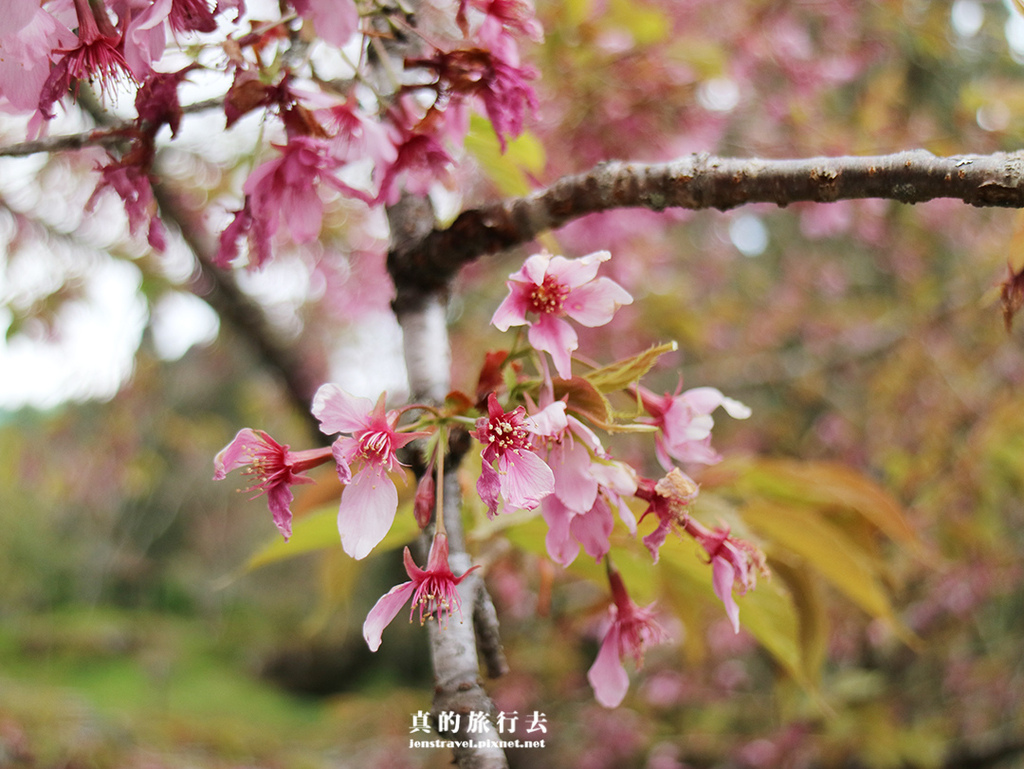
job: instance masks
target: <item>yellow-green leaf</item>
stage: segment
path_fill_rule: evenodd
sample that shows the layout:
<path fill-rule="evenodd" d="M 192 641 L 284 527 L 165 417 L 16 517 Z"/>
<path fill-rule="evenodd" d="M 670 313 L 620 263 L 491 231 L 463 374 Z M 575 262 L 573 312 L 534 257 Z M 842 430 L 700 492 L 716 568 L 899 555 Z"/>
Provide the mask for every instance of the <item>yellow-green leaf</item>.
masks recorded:
<path fill-rule="evenodd" d="M 547 163 L 543 145 L 531 132 L 525 131 L 517 137 L 508 140 L 503 154 L 497 136 L 490 122 L 481 116 L 473 115 L 470 120 L 470 129 L 465 140 L 465 146 L 474 156 L 482 169 L 504 196 L 522 196 L 528 194 L 532 188 L 528 175 L 539 176 Z"/>
<path fill-rule="evenodd" d="M 590 382 L 599 392 L 604 393 L 612 392 L 623 389 L 636 382 L 650 370 L 661 355 L 678 350 L 678 346 L 674 341 L 652 347 L 642 352 L 604 367 L 596 369 L 586 374 L 584 378 Z"/>
<path fill-rule="evenodd" d="M 766 547 L 770 554 L 774 548 L 781 547 L 800 556 L 810 567 L 871 616 L 893 620 L 894 616 L 890 602 L 870 556 L 838 527 L 812 511 L 763 501 L 750 502 L 743 510 L 743 519 L 771 541 Z"/>

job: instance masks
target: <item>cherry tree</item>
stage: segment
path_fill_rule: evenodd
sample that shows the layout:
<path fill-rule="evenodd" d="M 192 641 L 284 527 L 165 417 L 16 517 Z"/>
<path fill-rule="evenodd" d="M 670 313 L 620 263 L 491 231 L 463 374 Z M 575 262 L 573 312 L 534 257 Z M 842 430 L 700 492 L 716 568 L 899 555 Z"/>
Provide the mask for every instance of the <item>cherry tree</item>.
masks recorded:
<path fill-rule="evenodd" d="M 372 652 L 388 643 L 388 625 L 407 617 L 427 627 L 435 678 L 434 715 L 488 713 L 480 731 L 445 720 L 459 767 L 507 767 L 495 707 L 479 677 L 508 672 L 482 546 L 522 530 L 534 555 L 603 586 L 594 614 L 595 655 L 585 676 L 600 707 L 620 707 L 647 651 L 672 639 L 673 580 L 714 601 L 733 635 L 746 628 L 788 674 L 811 688 L 823 644 L 811 581 L 826 581 L 913 647 L 915 632 L 895 615 L 866 540 L 886 538 L 910 550 L 920 545 L 901 505 L 873 481 L 842 466 L 772 460 L 765 445 L 748 445 L 734 457 L 712 437 L 716 424 L 758 421 L 757 404 L 742 399 L 743 377 L 676 368 L 680 347 L 672 333 L 719 335 L 718 353 L 742 341 L 734 330 L 693 331 L 699 320 L 657 289 L 665 273 L 703 273 L 709 287 L 734 279 L 715 257 L 678 264 L 688 226 L 692 242 L 713 242 L 691 211 L 743 209 L 717 238 L 751 257 L 764 252 L 768 208 L 791 206 L 807 241 L 847 233 L 864 249 L 885 249 L 892 212 L 872 205 L 946 200 L 936 232 L 969 228 L 985 208 L 1024 208 L 1024 160 L 995 143 L 1006 101 L 987 94 L 956 138 L 982 146 L 974 155 L 940 141 L 942 132 L 893 126 L 936 117 L 901 102 L 873 28 L 898 36 L 883 7 L 789 8 L 766 4 L 571 2 L 537 10 L 526 0 L 411 2 L 188 0 L 14 0 L 0 21 L 0 108 L 6 115 L 0 156 L 59 159 L 86 190 L 67 197 L 81 212 L 78 225 L 121 213 L 136 252 L 158 264 L 185 256 L 189 266 L 178 286 L 202 298 L 273 373 L 310 430 L 295 449 L 257 424 L 239 426 L 212 461 L 214 479 L 240 485 L 279 535 L 269 558 L 331 546 L 357 561 L 417 538 L 401 555 L 408 579 L 384 593 L 365 617 L 361 634 Z M 389 309 L 401 328 L 406 391 L 358 393 L 329 378 L 330 328 Z M 249 286 L 262 275 L 306 275 L 307 332 L 288 340 Z M 343 490 L 334 502 L 332 542 L 322 542 L 293 507 L 325 467 Z M 1024 266 L 1009 254 L 1009 272 L 989 278 L 1008 332 L 1024 299 Z M 840 295 L 852 281 L 838 252 L 813 262 Z M 968 49 L 976 3 L 960 1 L 951 28 Z M 912 62 L 905 74 L 908 99 L 928 96 L 926 68 Z M 753 311 L 769 326 L 781 322 L 770 304 L 803 301 L 780 289 Z M 831 128 L 854 103 L 867 126 L 859 136 Z M 872 329 L 860 344 L 865 357 L 885 351 L 892 340 Z M 899 254 L 891 269 L 920 275 L 919 254 Z M 479 289 L 500 255 L 505 287 Z M 929 9 L 903 12 L 933 35 Z M 793 338 L 811 347 L 821 340 L 797 323 Z M 28 228 L 32 213 L 0 199 Z M 703 48 L 693 30 L 715 30 Z M 651 383 L 668 371 L 677 384 Z"/>

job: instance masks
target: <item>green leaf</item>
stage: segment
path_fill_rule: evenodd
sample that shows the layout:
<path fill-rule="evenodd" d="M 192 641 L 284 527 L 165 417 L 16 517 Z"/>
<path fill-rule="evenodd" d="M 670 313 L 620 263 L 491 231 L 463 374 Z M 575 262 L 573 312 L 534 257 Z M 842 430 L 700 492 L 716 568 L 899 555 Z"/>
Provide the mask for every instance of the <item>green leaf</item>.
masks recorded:
<path fill-rule="evenodd" d="M 482 116 L 472 115 L 470 121 L 470 129 L 465 141 L 465 146 L 476 159 L 482 169 L 504 196 L 522 196 L 528 194 L 532 188 L 528 175 L 539 176 L 545 168 L 546 160 L 544 149 L 539 140 L 528 130 L 506 143 L 506 151 L 502 153 L 498 138 L 490 122 Z"/>
<path fill-rule="evenodd" d="M 725 462 L 714 473 L 735 474 L 737 489 L 746 496 L 774 499 L 778 501 L 794 502 L 819 508 L 836 508 L 854 511 L 866 521 L 892 539 L 917 551 L 922 549 L 915 531 L 906 518 L 900 505 L 888 492 L 859 472 L 842 464 L 830 462 L 812 462 L 783 459 L 757 459 Z"/>
<path fill-rule="evenodd" d="M 797 614 L 802 665 L 805 674 L 810 681 L 815 682 L 819 680 L 821 667 L 824 661 L 827 649 L 829 624 L 824 605 L 820 583 L 813 576 L 812 571 L 778 558 L 771 558 L 768 564 L 773 578 L 779 580 L 785 585 Z"/>
<path fill-rule="evenodd" d="M 642 352 L 604 367 L 596 369 L 583 376 L 595 388 L 602 393 L 612 392 L 623 389 L 636 382 L 650 370 L 661 355 L 679 349 L 675 341 L 654 346 Z"/>
<path fill-rule="evenodd" d="M 771 541 L 765 548 L 770 555 L 774 548 L 781 547 L 798 555 L 827 581 L 871 616 L 896 621 L 886 590 L 883 587 L 872 556 L 866 552 L 840 528 L 811 509 L 790 507 L 761 500 L 749 503 L 743 510 L 743 519 Z"/>

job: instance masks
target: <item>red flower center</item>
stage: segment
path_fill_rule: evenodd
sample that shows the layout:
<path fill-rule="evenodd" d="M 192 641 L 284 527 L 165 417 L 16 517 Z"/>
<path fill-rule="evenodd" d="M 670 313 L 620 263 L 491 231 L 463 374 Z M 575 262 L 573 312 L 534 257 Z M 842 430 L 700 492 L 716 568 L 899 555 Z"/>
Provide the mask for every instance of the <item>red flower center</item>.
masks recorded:
<path fill-rule="evenodd" d="M 359 451 L 361 456 L 373 463 L 380 463 L 390 459 L 392 452 L 391 437 L 387 431 L 365 431 L 359 438 Z"/>
<path fill-rule="evenodd" d="M 556 314 L 561 313 L 564 302 L 570 291 L 569 287 L 559 282 L 554 276 L 546 275 L 541 284 L 536 286 L 529 295 L 529 309 L 538 314 Z"/>
<path fill-rule="evenodd" d="M 497 451 L 498 455 L 502 455 L 509 451 L 522 450 L 530 450 L 530 435 L 522 426 L 523 419 L 520 408 L 515 411 L 490 418 L 486 425 L 486 441 Z"/>

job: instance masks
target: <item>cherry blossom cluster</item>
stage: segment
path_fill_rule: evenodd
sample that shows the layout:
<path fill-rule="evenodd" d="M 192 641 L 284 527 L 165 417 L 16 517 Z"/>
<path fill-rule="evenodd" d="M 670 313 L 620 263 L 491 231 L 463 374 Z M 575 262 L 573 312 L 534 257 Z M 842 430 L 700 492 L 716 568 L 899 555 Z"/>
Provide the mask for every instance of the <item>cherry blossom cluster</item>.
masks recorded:
<path fill-rule="evenodd" d="M 215 479 L 243 466 L 256 496 L 266 495 L 276 525 L 286 539 L 291 535 L 290 485 L 308 482 L 307 469 L 334 461 L 343 490 L 337 516 L 343 550 L 357 560 L 366 557 L 386 536 L 396 516 L 398 495 L 392 475 L 400 468 L 398 452 L 415 439 L 424 439 L 427 471 L 419 482 L 413 512 L 423 529 L 433 520 L 435 534 L 425 570 L 417 566 L 406 548 L 404 559 L 409 579 L 383 596 L 365 619 L 364 636 L 371 649 L 378 649 L 384 629 L 410 601 L 410 619 L 418 612 L 421 623 L 433 617 L 443 624 L 462 608 L 457 586 L 467 573 L 456 576 L 450 567 L 442 504 L 436 504 L 434 474 L 441 475 L 448 432 L 463 428 L 479 443 L 481 470 L 475 486 L 490 518 L 518 511 L 535 511 L 547 522 L 546 551 L 554 562 L 568 567 L 581 552 L 606 564 L 612 595 L 601 649 L 588 677 L 600 704 L 617 707 L 629 686 L 623 660 L 630 656 L 640 665 L 645 647 L 667 639 L 653 607 L 641 608 L 632 602 L 610 555 L 616 520 L 633 537 L 649 517 L 655 525 L 641 540 L 656 563 L 669 534 L 695 541 L 707 556 L 714 588 L 736 633 L 739 629 L 739 609 L 733 594 L 752 588 L 765 560 L 755 546 L 732 535 L 727 527 L 709 528 L 689 515 L 699 485 L 673 463 L 713 465 L 721 456 L 711 447 L 712 413 L 720 406 L 734 418 L 747 418 L 750 409 L 713 388 L 703 387 L 657 396 L 637 382 L 654 361 L 641 355 L 605 367 L 573 362 L 580 341 L 571 321 L 589 327 L 605 326 L 632 297 L 618 282 L 597 273 L 610 254 L 601 251 L 575 260 L 543 253 L 532 255 L 508 280 L 509 293 L 491 319 L 498 329 L 521 328 L 511 349 L 489 354 L 479 376 L 476 399 L 454 392 L 443 407 L 418 404 L 387 411 L 383 394 L 376 402 L 348 394 L 333 383 L 321 386 L 311 408 L 325 434 L 337 436 L 330 448 L 294 452 L 259 431 L 244 428 L 215 459 Z M 651 479 L 608 451 L 597 431 L 653 432 L 655 451 L 666 473 Z M 640 412 L 623 422 L 622 412 L 600 407 L 615 395 Z M 628 499 L 645 506 L 638 521 Z M 523 361 L 533 360 L 535 373 L 528 372 Z M 416 420 L 401 419 L 416 412 Z"/>
<path fill-rule="evenodd" d="M 153 249 L 166 247 L 150 180 L 157 132 L 166 124 L 175 136 L 186 109 L 179 101 L 178 87 L 196 71 L 221 73 L 226 89 L 222 101 L 226 129 L 256 109 L 268 116 L 266 133 L 273 141 L 273 156 L 256 166 L 242 187 L 243 201 L 221 236 L 216 261 L 224 267 L 241 258 L 240 241 L 248 241 L 247 265 L 254 270 L 268 262 L 281 238 L 302 245 L 320 236 L 324 206 L 322 189 L 374 205 L 394 203 L 404 190 L 418 195 L 449 174 L 456 149 L 467 135 L 469 109 L 480 111 L 491 122 L 503 148 L 508 138 L 519 135 L 537 102 L 529 82 L 537 72 L 520 62 L 519 41 L 543 39 L 529 0 L 454 0 L 446 7 L 432 5 L 414 19 L 349 0 L 286 0 L 275 19 L 255 19 L 240 0 L 10 0 L 0 18 L 0 111 L 29 115 L 28 138 L 43 134 L 59 108 L 94 86 L 106 100 L 133 91 L 137 120 L 116 130 L 130 148 L 105 162 L 94 198 L 109 187 L 123 200 L 132 233 L 145 232 Z M 321 77 L 310 55 L 308 42 L 314 34 L 323 44 L 334 47 L 352 71 L 342 80 Z M 414 39 L 413 55 L 381 57 L 385 40 Z M 181 50 L 213 52 L 181 65 Z"/>

